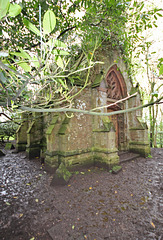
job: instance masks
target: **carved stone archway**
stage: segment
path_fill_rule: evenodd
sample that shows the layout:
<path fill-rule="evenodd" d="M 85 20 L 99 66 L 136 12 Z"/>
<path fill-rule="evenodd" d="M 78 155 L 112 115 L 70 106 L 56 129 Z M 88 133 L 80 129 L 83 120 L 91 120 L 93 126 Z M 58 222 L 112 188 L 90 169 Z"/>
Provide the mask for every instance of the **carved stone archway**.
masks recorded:
<path fill-rule="evenodd" d="M 108 105 L 116 102 L 116 101 L 121 99 L 127 96 L 127 89 L 126 84 L 123 77 L 116 64 L 109 69 L 109 70 L 106 76 L 107 94 L 107 103 Z M 114 115 L 109 117 L 112 122 L 113 122 L 116 132 L 116 145 L 118 149 L 122 149 L 125 142 L 125 137 L 124 130 L 125 132 L 124 118 L 124 114 L 117 114 L 119 115 Z M 122 109 L 124 109 L 123 103 L 119 103 L 112 106 L 108 107 L 107 111 L 109 112 L 116 111 Z"/>

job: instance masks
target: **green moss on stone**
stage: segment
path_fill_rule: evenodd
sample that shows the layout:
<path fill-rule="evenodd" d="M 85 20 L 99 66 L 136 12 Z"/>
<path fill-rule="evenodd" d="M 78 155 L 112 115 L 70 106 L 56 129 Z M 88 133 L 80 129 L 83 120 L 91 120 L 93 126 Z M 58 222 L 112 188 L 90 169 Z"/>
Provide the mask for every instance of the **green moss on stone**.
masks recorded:
<path fill-rule="evenodd" d="M 63 163 L 67 166 L 65 167 L 72 168 L 77 166 L 88 165 L 93 165 L 94 161 L 93 160 L 92 153 L 90 152 L 88 153 L 84 153 L 80 155 L 69 156 L 65 157 L 61 156 L 60 159 L 61 162 L 65 162 Z"/>
<path fill-rule="evenodd" d="M 112 122 L 111 121 L 109 117 L 107 116 L 101 116 L 103 122 L 108 123 Z"/>
<path fill-rule="evenodd" d="M 82 154 L 91 152 L 91 149 L 83 149 L 81 150 L 77 150 L 69 151 L 63 152 L 65 151 L 58 151 L 58 155 L 66 157 L 68 156 L 81 155 Z"/>
<path fill-rule="evenodd" d="M 110 153 L 114 153 L 117 152 L 117 149 L 115 148 L 110 149 L 97 147 L 92 147 L 92 152 L 97 152 L 108 153 L 106 154 Z"/>
<path fill-rule="evenodd" d="M 58 159 L 58 155 L 52 157 L 47 155 L 46 154 L 45 161 L 45 165 L 46 165 L 51 168 L 57 168 L 59 166 Z"/>
<path fill-rule="evenodd" d="M 52 120 L 50 124 L 51 125 L 57 124 L 56 123 L 57 121 L 59 116 L 57 115 L 55 115 Z"/>
<path fill-rule="evenodd" d="M 109 132 L 111 131 L 106 128 L 103 129 L 93 129 L 93 132 Z"/>
<path fill-rule="evenodd" d="M 70 118 L 66 117 L 65 118 L 62 123 L 63 124 L 68 124 L 70 122 Z"/>
<path fill-rule="evenodd" d="M 113 166 L 111 171 L 113 172 L 111 173 L 115 173 L 115 174 L 119 172 L 120 170 L 121 172 L 122 167 L 120 165 L 117 165 Z"/>
<path fill-rule="evenodd" d="M 119 162 L 119 156 L 115 153 L 110 154 L 104 153 L 97 153 L 93 155 L 93 156 L 95 163 L 101 163 L 106 165 L 110 168 L 113 166 L 118 164 Z"/>
<path fill-rule="evenodd" d="M 63 135 L 65 135 L 68 125 L 70 121 L 70 118 L 65 117 L 65 119 L 64 119 L 60 128 L 58 132 L 58 134 Z"/>
<path fill-rule="evenodd" d="M 103 74 L 101 73 L 99 74 L 97 74 L 93 83 L 92 84 L 92 88 L 97 87 L 99 86 L 103 78 Z"/>
<path fill-rule="evenodd" d="M 17 152 L 21 152 L 26 150 L 26 144 L 28 143 L 18 143 L 17 142 L 16 147 Z"/>
<path fill-rule="evenodd" d="M 67 169 L 65 165 L 62 163 L 58 166 L 60 167 L 56 170 L 56 174 L 59 179 L 61 178 L 62 180 L 62 178 L 66 181 L 64 182 L 68 182 L 72 175 Z"/>
<path fill-rule="evenodd" d="M 27 134 L 30 134 L 34 126 L 35 122 L 36 121 L 32 121 L 31 125 L 30 126 L 27 131 Z"/>
<path fill-rule="evenodd" d="M 146 130 L 141 126 L 137 127 L 133 127 L 128 130 L 136 130 L 134 131 L 141 130 Z"/>
<path fill-rule="evenodd" d="M 132 153 L 133 152 L 137 153 L 144 157 L 147 157 L 151 152 L 151 150 L 149 144 L 143 143 L 141 144 L 140 142 L 136 143 L 138 142 L 131 142 L 129 145 L 129 149 Z"/>
<path fill-rule="evenodd" d="M 48 135 L 50 135 L 51 134 L 54 127 L 54 125 L 50 125 L 47 130 L 46 133 Z"/>
<path fill-rule="evenodd" d="M 115 131 L 114 125 L 113 124 L 107 116 L 102 116 L 101 118 L 103 123 L 103 127 L 99 129 L 94 129 L 93 132 L 106 132 Z"/>
<path fill-rule="evenodd" d="M 55 116 L 54 116 L 46 132 L 47 135 L 50 135 L 51 134 L 54 127 L 57 121 L 59 116 L 57 115 Z"/>
<path fill-rule="evenodd" d="M 66 124 L 62 124 L 62 125 L 59 130 L 58 133 L 58 134 L 63 135 L 65 135 L 67 128 L 68 125 Z"/>
<path fill-rule="evenodd" d="M 149 146 L 149 142 L 145 142 L 144 140 L 144 142 L 140 141 L 139 142 L 133 141 L 128 143 L 130 144 L 128 145 L 136 145 Z"/>
<path fill-rule="evenodd" d="M 6 150 L 10 150 L 15 148 L 13 144 L 8 142 L 7 144 L 6 142 L 5 149 Z"/>
<path fill-rule="evenodd" d="M 138 88 L 132 87 L 130 92 L 130 96 L 131 95 L 135 93 L 138 92 Z"/>

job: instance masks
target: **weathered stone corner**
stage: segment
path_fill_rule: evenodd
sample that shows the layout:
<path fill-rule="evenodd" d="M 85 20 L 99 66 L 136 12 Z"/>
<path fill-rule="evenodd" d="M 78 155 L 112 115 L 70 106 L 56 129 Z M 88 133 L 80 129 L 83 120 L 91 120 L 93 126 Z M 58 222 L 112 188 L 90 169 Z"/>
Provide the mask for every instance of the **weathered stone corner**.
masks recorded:
<path fill-rule="evenodd" d="M 27 131 L 27 138 L 26 153 L 28 158 L 31 159 L 36 157 L 40 157 L 42 145 L 43 131 L 43 120 L 42 113 L 33 114 L 33 119 L 30 124 Z"/>
<path fill-rule="evenodd" d="M 21 125 L 18 128 L 16 132 L 16 148 L 17 152 L 21 152 L 26 150 L 27 140 L 27 133 L 28 125 L 28 121 L 26 120 L 27 121 L 23 121 Z M 27 118 L 27 114 L 22 114 L 22 119 L 25 118 Z"/>

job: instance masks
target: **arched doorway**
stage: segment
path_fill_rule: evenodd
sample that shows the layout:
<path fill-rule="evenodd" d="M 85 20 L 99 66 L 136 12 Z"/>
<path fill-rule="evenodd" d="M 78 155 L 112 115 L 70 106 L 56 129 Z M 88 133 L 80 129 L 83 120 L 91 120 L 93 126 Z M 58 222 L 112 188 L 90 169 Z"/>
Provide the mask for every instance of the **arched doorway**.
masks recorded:
<path fill-rule="evenodd" d="M 115 63 L 109 70 L 106 76 L 107 94 L 107 104 L 112 106 L 108 107 L 107 111 L 110 112 L 119 110 L 124 109 L 124 105 L 123 102 L 119 103 L 116 103 L 117 101 L 126 97 L 127 95 L 127 88 L 123 77 L 121 73 L 118 69 L 117 65 Z M 120 114 L 116 115 L 113 115 L 109 117 L 113 123 L 116 131 L 116 145 L 118 149 L 121 149 L 125 142 L 125 136 L 124 132 L 125 128 L 124 121 L 124 114 Z"/>

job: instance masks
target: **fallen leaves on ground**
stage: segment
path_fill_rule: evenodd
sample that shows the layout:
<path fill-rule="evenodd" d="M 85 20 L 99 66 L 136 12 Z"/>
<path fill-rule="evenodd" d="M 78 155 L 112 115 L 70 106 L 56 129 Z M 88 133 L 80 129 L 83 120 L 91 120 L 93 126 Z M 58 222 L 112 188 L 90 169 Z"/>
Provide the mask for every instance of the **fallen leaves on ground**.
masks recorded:
<path fill-rule="evenodd" d="M 155 225 L 151 220 L 150 224 L 151 224 L 154 229 L 155 227 Z"/>
<path fill-rule="evenodd" d="M 31 185 L 31 182 L 30 182 L 25 185 L 29 186 Z"/>

